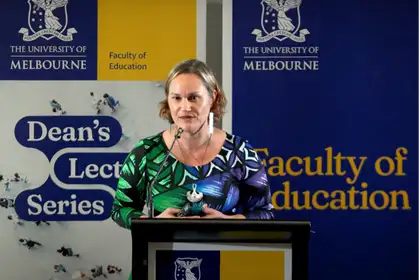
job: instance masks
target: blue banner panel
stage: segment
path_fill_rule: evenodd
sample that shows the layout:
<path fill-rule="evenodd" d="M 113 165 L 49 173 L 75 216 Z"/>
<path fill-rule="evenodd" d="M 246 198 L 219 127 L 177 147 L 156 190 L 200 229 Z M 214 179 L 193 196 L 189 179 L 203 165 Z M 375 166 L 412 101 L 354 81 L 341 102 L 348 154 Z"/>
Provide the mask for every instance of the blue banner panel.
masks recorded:
<path fill-rule="evenodd" d="M 24 0 L 12 1 L 8 0 L 3 4 L 6 8 L 0 10 L 0 22 L 3 27 L 0 49 L 0 80 L 97 80 L 97 55 L 98 5 L 97 1 L 39 0 Z"/>
<path fill-rule="evenodd" d="M 232 132 L 248 139 L 258 151 L 269 176 L 277 218 L 283 220 L 310 220 L 314 231 L 310 243 L 310 279 L 336 280 L 371 279 L 417 279 L 418 255 L 418 30 L 418 3 L 413 1 L 396 6 L 394 1 L 323 1 L 322 5 L 317 1 L 233 0 L 232 75 Z"/>

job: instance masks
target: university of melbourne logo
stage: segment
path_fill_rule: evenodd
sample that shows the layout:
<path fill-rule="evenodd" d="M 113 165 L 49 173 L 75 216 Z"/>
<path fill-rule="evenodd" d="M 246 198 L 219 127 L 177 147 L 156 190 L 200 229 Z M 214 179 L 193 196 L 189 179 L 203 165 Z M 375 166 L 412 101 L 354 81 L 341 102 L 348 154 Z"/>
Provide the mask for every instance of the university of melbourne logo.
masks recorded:
<path fill-rule="evenodd" d="M 49 40 L 53 38 L 57 38 L 63 41 L 73 41 L 73 34 L 77 33 L 76 28 L 68 28 L 68 15 L 67 10 L 68 0 L 28 0 L 28 6 L 27 28 L 22 27 L 19 31 L 23 36 L 23 41 L 33 41 L 41 37 L 46 40 Z M 29 29 L 33 33 L 29 35 Z M 66 32 L 66 35 L 63 33 Z"/>
<path fill-rule="evenodd" d="M 259 18 L 261 29 L 256 29 L 250 30 L 249 36 L 253 36 L 258 44 L 251 46 L 243 46 L 244 58 L 243 71 L 315 71 L 319 70 L 319 47 L 315 45 L 307 45 L 307 37 L 310 33 L 308 29 L 301 27 L 301 10 L 302 0 L 263 0 L 260 2 L 261 8 L 261 15 Z M 311 36 L 311 41 L 314 41 L 313 36 Z M 253 9 L 247 6 L 246 9 Z M 242 24 L 234 22 L 234 24 Z"/>
<path fill-rule="evenodd" d="M 6 9 L 0 10 L 0 20 L 3 24 L 2 41 L 0 45 L 0 79 L 5 80 L 97 80 L 98 44 L 98 6 L 97 1 L 49 0 L 14 0 L 8 2 L 11 6 Z"/>
<path fill-rule="evenodd" d="M 298 42 L 304 42 L 306 35 L 310 34 L 307 29 L 301 29 L 301 23 L 300 8 L 302 1 L 300 0 L 263 0 L 261 3 L 262 8 L 261 17 L 261 27 L 265 34 L 263 37 L 262 31 L 258 29 L 253 30 L 252 34 L 256 36 L 256 42 L 265 42 L 274 39 L 281 41 L 288 39 Z M 300 35 L 296 35 L 298 31 Z"/>
<path fill-rule="evenodd" d="M 83 76 L 83 71 L 87 71 L 88 67 L 87 54 L 88 50 L 86 45 L 79 45 L 73 36 L 78 32 L 75 27 L 69 25 L 69 15 L 68 10 L 69 0 L 19 0 L 19 6 L 22 12 L 26 14 L 26 24 L 22 26 L 22 22 L 19 23 L 17 30 L 18 43 L 11 44 L 9 49 L 10 65 L 9 70 L 21 72 L 23 77 L 33 79 L 34 76 L 24 74 L 25 71 L 33 71 L 42 72 L 34 79 L 47 79 L 51 80 L 51 73 L 57 71 L 70 73 L 74 72 L 76 76 L 65 74 L 65 79 L 90 79 L 93 77 Z M 83 9 L 81 15 L 76 15 L 79 19 L 83 16 L 89 16 L 89 12 Z M 72 6 L 73 11 L 81 10 Z M 54 79 L 57 79 L 57 73 L 54 73 Z"/>
<path fill-rule="evenodd" d="M 188 258 L 178 258 L 175 262 L 174 280 L 200 280 L 201 278 L 201 268 L 200 268 L 202 261 L 202 259 L 195 258 L 191 258 L 187 257 Z"/>

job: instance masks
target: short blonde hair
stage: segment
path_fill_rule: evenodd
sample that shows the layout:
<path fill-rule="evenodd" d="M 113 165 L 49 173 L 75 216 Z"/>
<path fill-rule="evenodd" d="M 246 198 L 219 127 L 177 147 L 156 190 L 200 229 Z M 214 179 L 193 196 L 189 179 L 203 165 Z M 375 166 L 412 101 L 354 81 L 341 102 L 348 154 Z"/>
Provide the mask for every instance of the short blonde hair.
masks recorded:
<path fill-rule="evenodd" d="M 169 88 L 171 83 L 178 75 L 185 74 L 194 74 L 198 76 L 207 90 L 210 96 L 214 96 L 213 95 L 214 90 L 217 93 L 216 98 L 210 110 L 210 111 L 214 113 L 214 119 L 219 120 L 224 115 L 227 103 L 226 95 L 223 90 L 218 83 L 214 73 L 208 66 L 207 64 L 199 60 L 195 59 L 189 59 L 181 62 L 174 66 L 170 71 L 164 87 L 165 93 L 165 99 L 159 103 L 160 110 L 159 114 L 161 118 L 166 119 L 171 122 L 173 122 L 169 107 L 168 100 Z"/>

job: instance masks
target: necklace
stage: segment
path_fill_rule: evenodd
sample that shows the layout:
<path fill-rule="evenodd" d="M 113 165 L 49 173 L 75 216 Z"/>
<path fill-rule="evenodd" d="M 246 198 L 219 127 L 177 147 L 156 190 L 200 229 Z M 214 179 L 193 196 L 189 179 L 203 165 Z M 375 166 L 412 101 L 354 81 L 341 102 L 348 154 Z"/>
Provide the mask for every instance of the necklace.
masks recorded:
<path fill-rule="evenodd" d="M 205 157 L 206 156 L 209 145 L 210 144 L 211 136 L 206 141 L 206 142 L 200 146 L 200 147 L 206 144 L 207 143 L 205 151 L 201 160 L 201 161 L 196 158 L 193 154 L 186 149 L 189 155 L 195 159 L 200 165 L 203 165 Z M 179 143 L 179 146 L 184 159 L 186 158 L 185 154 L 184 153 L 184 148 L 183 148 L 181 143 Z"/>
<path fill-rule="evenodd" d="M 203 207 L 204 202 L 203 197 L 204 199 L 204 193 L 196 191 L 197 185 L 193 183 L 192 188 L 192 192 L 188 191 L 185 195 L 187 200 L 186 204 L 183 206 L 178 216 L 201 215 Z M 187 149 L 185 149 L 199 164 L 201 167 L 203 164 L 203 162 L 207 153 L 208 148 L 210 145 L 212 134 L 210 134 L 209 138 L 201 145 L 199 147 L 200 149 L 203 145 L 207 145 L 206 146 L 201 162 Z M 176 141 L 178 144 L 183 158 L 185 163 L 186 156 L 184 152 L 184 148 L 182 147 L 182 143 L 177 139 Z"/>
<path fill-rule="evenodd" d="M 184 159 L 185 161 L 186 155 L 185 157 L 184 149 L 188 152 L 189 155 L 195 159 L 195 161 L 201 165 L 203 165 L 204 160 L 207 153 L 208 148 L 210 145 L 210 144 L 212 137 L 212 133 L 207 140 L 202 144 L 198 147 L 200 148 L 205 145 L 206 145 L 206 147 L 203 155 L 201 161 L 194 156 L 188 149 L 186 149 L 182 146 L 181 142 L 178 141 L 178 138 L 177 140 L 177 144 L 178 142 L 179 146 L 182 156 Z"/>

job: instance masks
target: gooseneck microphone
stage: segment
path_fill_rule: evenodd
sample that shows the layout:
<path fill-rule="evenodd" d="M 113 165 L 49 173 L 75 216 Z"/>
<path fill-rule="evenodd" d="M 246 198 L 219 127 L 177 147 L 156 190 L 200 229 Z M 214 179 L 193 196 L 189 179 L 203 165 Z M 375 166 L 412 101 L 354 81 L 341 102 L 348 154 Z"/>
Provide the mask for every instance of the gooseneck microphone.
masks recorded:
<path fill-rule="evenodd" d="M 148 211 L 148 218 L 153 218 L 154 216 L 154 206 L 152 196 L 152 192 L 157 179 L 162 171 L 165 164 L 173 148 L 175 143 L 181 136 L 184 130 L 182 128 L 178 128 L 177 132 L 174 137 L 174 139 L 165 157 L 165 158 L 161 164 L 159 169 L 153 180 L 147 189 L 147 199 L 146 203 Z"/>

